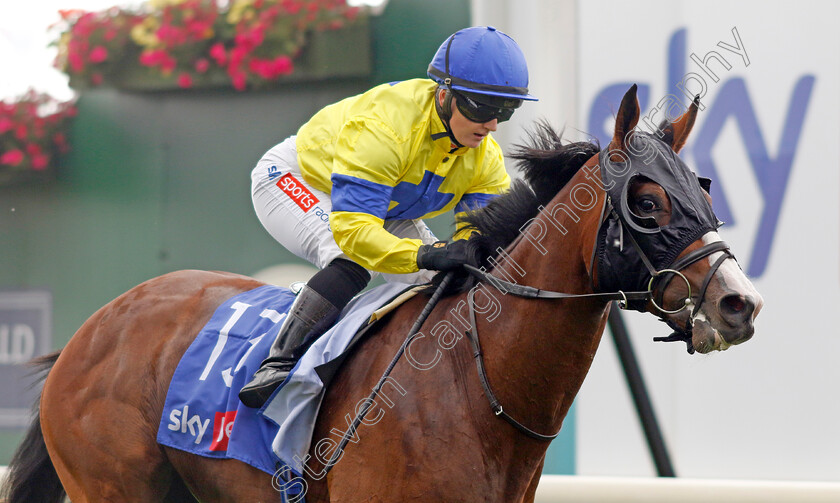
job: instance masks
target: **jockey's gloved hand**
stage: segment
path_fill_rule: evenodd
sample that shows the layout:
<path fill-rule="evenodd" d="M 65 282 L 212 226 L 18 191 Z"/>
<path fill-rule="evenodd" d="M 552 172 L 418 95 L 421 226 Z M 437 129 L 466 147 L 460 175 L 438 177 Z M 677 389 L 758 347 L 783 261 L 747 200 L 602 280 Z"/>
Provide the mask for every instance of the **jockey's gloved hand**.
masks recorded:
<path fill-rule="evenodd" d="M 458 240 L 451 242 L 439 241 L 433 244 L 420 246 L 417 256 L 417 264 L 420 269 L 447 271 L 459 268 L 465 264 L 470 262 L 470 254 L 468 253 L 467 240 Z"/>

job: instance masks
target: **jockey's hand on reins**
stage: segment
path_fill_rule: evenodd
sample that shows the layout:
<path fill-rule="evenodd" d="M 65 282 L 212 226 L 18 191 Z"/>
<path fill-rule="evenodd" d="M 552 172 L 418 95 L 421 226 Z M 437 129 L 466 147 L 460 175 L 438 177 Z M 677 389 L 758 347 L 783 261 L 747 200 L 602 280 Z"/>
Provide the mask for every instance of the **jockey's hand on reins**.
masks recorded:
<path fill-rule="evenodd" d="M 448 271 L 460 268 L 465 264 L 470 263 L 470 254 L 469 254 L 466 240 L 458 240 L 451 242 L 441 241 L 428 245 L 423 245 L 418 249 L 417 260 L 417 264 L 420 269 L 443 271 Z"/>

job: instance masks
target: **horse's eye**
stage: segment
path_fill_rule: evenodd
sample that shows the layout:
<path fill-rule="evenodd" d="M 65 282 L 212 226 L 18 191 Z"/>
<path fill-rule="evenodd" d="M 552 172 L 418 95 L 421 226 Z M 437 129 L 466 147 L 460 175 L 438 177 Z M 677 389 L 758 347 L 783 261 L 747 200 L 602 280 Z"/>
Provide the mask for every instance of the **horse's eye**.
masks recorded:
<path fill-rule="evenodd" d="M 637 201 L 637 205 L 639 209 L 644 212 L 649 213 L 659 210 L 659 205 L 655 201 L 651 199 L 644 198 Z"/>

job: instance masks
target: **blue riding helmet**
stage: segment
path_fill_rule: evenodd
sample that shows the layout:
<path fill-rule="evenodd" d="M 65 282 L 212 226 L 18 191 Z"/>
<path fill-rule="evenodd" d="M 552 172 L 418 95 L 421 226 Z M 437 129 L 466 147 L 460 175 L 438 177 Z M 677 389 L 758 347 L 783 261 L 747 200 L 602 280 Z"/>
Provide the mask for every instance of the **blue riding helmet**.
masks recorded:
<path fill-rule="evenodd" d="M 528 72 L 526 62 L 521 50 L 515 41 L 507 35 L 493 27 L 466 27 L 447 38 L 437 51 L 428 68 L 428 76 L 440 85 L 449 89 L 467 93 L 473 99 L 491 105 L 507 108 L 516 108 L 522 100 L 537 101 L 536 97 L 528 94 Z"/>

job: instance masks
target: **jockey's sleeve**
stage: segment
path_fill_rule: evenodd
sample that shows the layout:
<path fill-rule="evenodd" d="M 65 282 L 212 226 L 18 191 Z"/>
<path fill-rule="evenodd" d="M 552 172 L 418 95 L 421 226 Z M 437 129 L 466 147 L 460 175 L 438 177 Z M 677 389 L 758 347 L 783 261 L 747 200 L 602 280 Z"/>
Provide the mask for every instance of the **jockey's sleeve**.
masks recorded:
<path fill-rule="evenodd" d="M 422 243 L 419 239 L 398 238 L 385 230 L 383 226 L 389 209 L 394 188 L 403 175 L 404 163 L 411 145 L 410 138 L 404 138 L 386 124 L 373 118 L 368 117 L 349 120 L 343 125 L 336 141 L 331 180 L 331 196 L 333 207 L 330 217 L 330 228 L 339 247 L 348 257 L 367 269 L 387 273 L 410 273 L 418 271 L 416 260 L 417 250 Z"/>
<path fill-rule="evenodd" d="M 424 243 L 419 239 L 398 238 L 384 229 L 384 220 L 369 214 L 358 212 L 333 211 L 330 215 L 330 225 L 337 243 L 344 253 L 355 262 L 367 269 L 385 273 L 398 274 L 409 273 L 418 271 L 416 260 L 418 248 Z"/>

